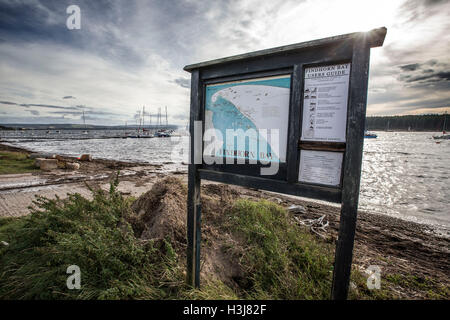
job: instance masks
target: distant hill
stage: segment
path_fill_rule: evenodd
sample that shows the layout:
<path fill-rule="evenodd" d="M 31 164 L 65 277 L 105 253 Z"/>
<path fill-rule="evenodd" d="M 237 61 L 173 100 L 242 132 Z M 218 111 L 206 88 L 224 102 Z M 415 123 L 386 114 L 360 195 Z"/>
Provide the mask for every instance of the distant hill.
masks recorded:
<path fill-rule="evenodd" d="M 29 130 L 33 129 L 38 130 L 73 130 L 97 129 L 98 130 L 112 130 L 135 129 L 139 126 L 114 126 L 92 125 L 86 125 L 86 127 L 82 124 L 25 124 L 15 123 L 13 124 L 3 124 L 0 126 L 0 130 L 14 130 L 18 129 Z M 180 126 L 170 124 L 167 126 L 160 126 L 163 128 L 176 129 Z M 156 129 L 160 127 L 153 125 L 149 126 L 145 125 L 145 129 Z"/>
<path fill-rule="evenodd" d="M 426 115 L 416 115 L 394 116 L 382 116 L 366 117 L 366 130 L 400 130 L 423 131 L 442 131 L 444 123 L 444 114 L 430 114 Z M 446 115 L 447 118 L 445 131 L 450 131 L 450 116 Z"/>

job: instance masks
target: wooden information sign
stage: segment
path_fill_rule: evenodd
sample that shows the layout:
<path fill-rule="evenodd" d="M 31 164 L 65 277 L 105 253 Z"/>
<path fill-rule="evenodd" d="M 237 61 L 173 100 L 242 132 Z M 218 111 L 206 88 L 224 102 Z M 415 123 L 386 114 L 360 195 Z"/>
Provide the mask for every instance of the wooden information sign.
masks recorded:
<path fill-rule="evenodd" d="M 368 84 L 370 48 L 382 46 L 387 31 L 385 27 L 366 32 L 353 33 L 259 51 L 186 66 L 184 70 L 191 73 L 190 131 L 190 161 L 188 173 L 187 252 L 187 282 L 197 288 L 200 284 L 200 260 L 201 224 L 200 183 L 203 179 L 333 202 L 341 204 L 339 232 L 336 247 L 331 298 L 336 299 L 346 299 L 348 291 L 358 206 Z"/>

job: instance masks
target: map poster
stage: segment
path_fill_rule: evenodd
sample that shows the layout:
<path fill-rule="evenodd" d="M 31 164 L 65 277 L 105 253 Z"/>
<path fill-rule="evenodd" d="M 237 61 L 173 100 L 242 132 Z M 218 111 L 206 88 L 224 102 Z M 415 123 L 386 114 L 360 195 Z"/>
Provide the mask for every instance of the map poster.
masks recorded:
<path fill-rule="evenodd" d="M 220 157 L 269 162 L 285 162 L 286 158 L 291 76 L 287 75 L 258 78 L 207 85 L 205 91 L 205 132 L 204 157 Z M 229 136 L 229 131 L 237 133 L 234 137 Z M 215 147 L 211 149 L 212 142 Z"/>
<path fill-rule="evenodd" d="M 346 142 L 346 126 L 350 63 L 343 64 L 313 67 L 305 69 L 303 109 L 302 129 L 301 140 L 306 141 Z"/>
<path fill-rule="evenodd" d="M 334 186 L 340 186 L 341 171 L 343 159 L 343 152 L 314 151 L 306 150 L 301 150 L 300 155 L 299 181 L 302 182 L 311 183 Z"/>

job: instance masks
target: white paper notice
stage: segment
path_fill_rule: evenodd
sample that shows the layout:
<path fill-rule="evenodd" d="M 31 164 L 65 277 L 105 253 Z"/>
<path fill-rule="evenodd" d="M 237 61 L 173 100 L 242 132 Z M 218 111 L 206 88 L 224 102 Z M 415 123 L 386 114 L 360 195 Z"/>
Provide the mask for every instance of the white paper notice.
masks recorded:
<path fill-rule="evenodd" d="M 342 152 L 313 151 L 307 150 L 301 150 L 300 157 L 299 180 L 301 182 L 313 183 L 334 186 L 338 186 L 340 182 L 343 154 Z"/>
<path fill-rule="evenodd" d="M 301 140 L 308 141 L 316 141 L 345 142 L 348 94 L 350 67 L 350 63 L 344 64 L 305 68 L 304 91 L 302 129 Z"/>

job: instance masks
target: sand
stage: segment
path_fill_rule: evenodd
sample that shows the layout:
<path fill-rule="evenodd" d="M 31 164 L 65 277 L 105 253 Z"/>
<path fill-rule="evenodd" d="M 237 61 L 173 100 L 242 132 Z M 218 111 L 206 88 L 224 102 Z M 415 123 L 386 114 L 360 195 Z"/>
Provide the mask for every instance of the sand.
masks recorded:
<path fill-rule="evenodd" d="M 14 217 L 26 215 L 33 200 L 36 195 L 52 198 L 56 196 L 63 198 L 69 193 L 78 193 L 89 198 L 91 194 L 87 186 L 108 189 L 111 177 L 120 169 L 120 178 L 119 191 L 128 196 L 138 197 L 146 194 L 133 205 L 141 222 L 140 234 L 143 239 L 151 237 L 161 237 L 170 234 L 182 243 L 185 236 L 186 191 L 170 177 L 178 177 L 185 185 L 187 181 L 186 172 L 166 172 L 162 166 L 139 163 L 127 163 L 95 159 L 91 162 L 80 162 L 81 168 L 77 171 L 58 169 L 48 173 L 43 172 L 0 176 L 0 217 Z M 381 266 L 383 272 L 414 275 L 420 278 L 429 277 L 450 288 L 450 240 L 434 233 L 432 227 L 391 217 L 360 211 L 358 217 L 353 263 L 355 268 L 365 270 L 369 265 L 376 264 Z M 210 203 L 218 203 L 224 206 L 239 198 L 258 200 L 264 198 L 275 202 L 286 208 L 294 204 L 305 208 L 297 216 L 298 220 L 316 219 L 323 216 L 329 224 L 324 235 L 327 241 L 336 241 L 339 224 L 340 207 L 309 201 L 305 201 L 295 197 L 234 186 L 230 186 L 204 181 L 202 185 L 202 196 L 216 201 L 206 201 L 206 206 Z M 224 257 L 216 257 L 214 254 L 221 251 L 212 249 L 207 256 L 213 260 L 204 262 L 204 272 L 209 272 L 221 265 L 224 271 L 235 273 L 231 265 L 226 263 Z M 399 292 L 400 296 L 407 298 L 423 298 L 422 293 L 412 290 Z M 206 225 L 205 234 L 214 233 L 214 229 Z M 160 180 L 168 176 L 169 180 L 152 188 Z M 205 207 L 205 212 L 215 212 L 214 208 Z M 19 149 L 0 145 L 0 149 Z M 148 212 L 160 213 L 154 216 L 148 216 Z M 209 218 L 218 218 L 210 215 Z M 66 158 L 71 161 L 75 159 Z"/>

